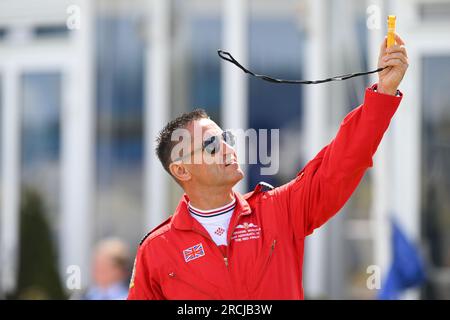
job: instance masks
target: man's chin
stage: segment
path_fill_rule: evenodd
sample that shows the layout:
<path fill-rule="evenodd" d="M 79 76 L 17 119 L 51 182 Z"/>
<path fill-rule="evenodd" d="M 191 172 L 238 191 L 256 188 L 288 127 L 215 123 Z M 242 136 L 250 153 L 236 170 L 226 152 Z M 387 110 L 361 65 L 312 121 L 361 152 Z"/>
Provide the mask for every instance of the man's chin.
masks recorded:
<path fill-rule="evenodd" d="M 231 180 L 232 178 L 233 186 L 243 179 L 244 178 L 244 174 L 240 167 L 238 168 L 230 178 Z"/>

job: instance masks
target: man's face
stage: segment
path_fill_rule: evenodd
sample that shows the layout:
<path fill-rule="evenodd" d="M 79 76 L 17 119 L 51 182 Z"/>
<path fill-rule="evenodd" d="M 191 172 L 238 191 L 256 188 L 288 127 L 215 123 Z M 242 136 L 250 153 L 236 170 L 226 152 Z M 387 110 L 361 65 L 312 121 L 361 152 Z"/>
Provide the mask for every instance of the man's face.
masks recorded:
<path fill-rule="evenodd" d="M 194 185 L 217 187 L 232 187 L 245 176 L 244 175 L 239 165 L 235 149 L 222 138 L 222 129 L 216 123 L 209 119 L 203 119 L 194 121 L 186 127 L 190 134 L 191 151 L 193 151 L 191 155 L 182 159 L 183 165 L 189 173 L 189 179 L 186 181 Z M 211 154 L 206 150 L 202 149 L 204 142 L 213 136 L 216 136 L 217 141 L 219 147 L 215 154 Z"/>

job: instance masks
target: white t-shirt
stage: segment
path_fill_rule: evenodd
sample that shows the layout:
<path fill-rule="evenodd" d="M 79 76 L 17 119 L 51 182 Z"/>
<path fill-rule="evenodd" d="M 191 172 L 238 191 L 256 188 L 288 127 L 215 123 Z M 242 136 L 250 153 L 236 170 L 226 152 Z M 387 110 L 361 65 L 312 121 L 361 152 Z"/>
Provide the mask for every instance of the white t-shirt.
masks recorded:
<path fill-rule="evenodd" d="M 210 210 L 201 210 L 194 207 L 189 203 L 188 205 L 188 209 L 192 217 L 198 221 L 208 232 L 212 239 L 216 244 L 218 246 L 227 245 L 227 234 L 230 221 L 234 210 L 236 205 L 236 199 L 233 199 L 233 201 L 226 205 L 221 207 Z"/>

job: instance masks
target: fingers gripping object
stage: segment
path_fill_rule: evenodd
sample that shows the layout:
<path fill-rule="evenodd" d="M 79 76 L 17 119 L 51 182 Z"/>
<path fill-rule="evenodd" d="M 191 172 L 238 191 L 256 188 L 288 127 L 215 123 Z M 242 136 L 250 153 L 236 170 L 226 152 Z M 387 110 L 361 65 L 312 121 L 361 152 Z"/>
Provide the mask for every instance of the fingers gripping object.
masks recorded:
<path fill-rule="evenodd" d="M 355 77 L 380 72 L 388 67 L 379 68 L 371 71 L 352 73 L 336 76 L 324 79 L 316 80 L 293 80 L 279 79 L 266 75 L 261 74 L 257 74 L 251 71 L 240 64 L 229 52 L 222 50 L 218 50 L 218 54 L 220 58 L 233 64 L 242 70 L 242 71 L 255 77 L 266 81 L 274 83 L 297 84 L 317 84 L 334 81 L 340 81 L 349 79 Z M 396 16 L 390 15 L 388 18 L 388 27 L 387 44 L 387 48 L 395 44 L 395 30 Z"/>

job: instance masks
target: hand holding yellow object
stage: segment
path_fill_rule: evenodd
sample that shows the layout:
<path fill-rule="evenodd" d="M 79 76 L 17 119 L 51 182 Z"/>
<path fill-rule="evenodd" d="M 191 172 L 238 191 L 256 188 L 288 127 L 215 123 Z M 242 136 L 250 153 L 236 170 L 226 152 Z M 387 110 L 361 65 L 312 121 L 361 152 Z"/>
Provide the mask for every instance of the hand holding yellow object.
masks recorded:
<path fill-rule="evenodd" d="M 395 33 L 392 34 L 393 39 L 390 40 L 390 31 L 382 43 L 380 48 L 380 52 L 378 64 L 378 68 L 382 68 L 382 71 L 378 73 L 379 78 L 378 85 L 378 92 L 393 95 L 395 95 L 398 87 L 406 72 L 409 65 L 408 61 L 408 57 L 405 46 L 405 42 L 401 39 L 399 35 Z M 388 45 L 390 41 L 392 44 Z"/>

